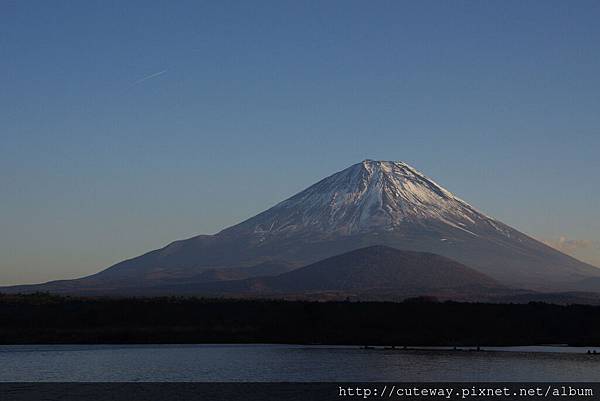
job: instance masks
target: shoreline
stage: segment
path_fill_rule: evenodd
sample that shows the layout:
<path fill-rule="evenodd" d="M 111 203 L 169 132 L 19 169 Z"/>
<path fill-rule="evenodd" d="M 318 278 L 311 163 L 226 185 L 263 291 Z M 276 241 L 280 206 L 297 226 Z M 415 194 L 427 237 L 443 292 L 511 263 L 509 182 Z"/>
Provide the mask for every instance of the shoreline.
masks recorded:
<path fill-rule="evenodd" d="M 131 348 L 215 348 L 270 348 L 299 349 L 350 350 L 407 353 L 437 353 L 441 354 L 456 353 L 462 354 L 521 353 L 568 354 L 588 355 L 600 357 L 600 347 L 576 347 L 565 345 L 485 346 L 463 346 L 459 347 L 447 346 L 420 346 L 404 347 L 382 346 L 365 346 L 330 344 L 287 344 L 265 343 L 188 343 L 184 344 L 170 343 L 148 343 L 142 344 L 126 343 L 68 344 L 0 344 L 0 352 L 22 352 L 42 350 L 47 352 L 45 348 L 56 350 L 64 349 L 75 350 L 79 347 L 83 350 L 95 349 L 99 350 L 106 349 Z"/>

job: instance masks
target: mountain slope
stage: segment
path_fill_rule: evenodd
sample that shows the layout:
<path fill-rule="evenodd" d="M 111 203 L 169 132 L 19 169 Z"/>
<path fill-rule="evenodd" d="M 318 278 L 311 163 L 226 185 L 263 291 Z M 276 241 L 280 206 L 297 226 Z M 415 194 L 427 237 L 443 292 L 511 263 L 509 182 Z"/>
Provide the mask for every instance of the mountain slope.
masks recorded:
<path fill-rule="evenodd" d="M 420 224 L 428 220 L 434 220 L 470 234 L 465 226 L 485 222 L 498 231 L 503 232 L 502 228 L 494 224 L 493 220 L 478 212 L 469 205 L 406 164 L 399 162 L 378 162 L 366 160 L 325 179 L 261 214 L 227 230 L 222 233 L 251 233 L 262 238 L 275 235 L 284 236 L 307 231 L 330 235 L 349 235 L 379 230 L 392 230 L 408 224 Z"/>
<path fill-rule="evenodd" d="M 264 287 L 281 292 L 334 291 L 410 290 L 427 291 L 452 288 L 482 287 L 487 288 L 500 287 L 496 281 L 466 266 L 447 258 L 434 254 L 399 250 L 384 246 L 370 246 L 332 257 L 278 276 L 249 280 L 250 283 L 262 282 Z"/>
<path fill-rule="evenodd" d="M 546 290 L 577 289 L 577 285 L 589 277 L 600 277 L 600 270 L 561 253 L 480 212 L 405 163 L 365 160 L 326 178 L 264 212 L 214 235 L 203 235 L 172 243 L 163 248 L 117 264 L 97 274 L 75 281 L 51 284 L 52 289 L 63 286 L 82 286 L 86 288 L 152 286 L 171 280 L 184 280 L 196 276 L 209 269 L 244 268 L 277 261 L 297 266 L 306 265 L 336 255 L 371 245 L 384 245 L 400 249 L 435 253 L 451 258 L 510 286 Z"/>
<path fill-rule="evenodd" d="M 371 246 L 328 258 L 310 265 L 276 276 L 252 278 L 240 280 L 160 286 L 148 290 L 155 294 L 181 294 L 274 297 L 284 297 L 323 299 L 343 299 L 350 296 L 365 299 L 392 300 L 400 300 L 410 296 L 429 295 L 467 299 L 481 299 L 493 296 L 505 296 L 521 293 L 500 285 L 497 281 L 455 261 L 435 254 L 399 250 L 384 246 Z"/>

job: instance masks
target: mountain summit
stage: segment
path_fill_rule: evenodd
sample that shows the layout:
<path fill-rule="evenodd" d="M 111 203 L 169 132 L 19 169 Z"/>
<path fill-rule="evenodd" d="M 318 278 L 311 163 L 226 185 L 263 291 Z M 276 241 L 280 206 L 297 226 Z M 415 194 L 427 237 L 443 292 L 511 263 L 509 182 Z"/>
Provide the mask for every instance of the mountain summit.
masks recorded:
<path fill-rule="evenodd" d="M 266 271 L 274 275 L 358 249 L 375 245 L 392 247 L 401 250 L 434 253 L 453 259 L 507 286 L 539 290 L 577 290 L 592 277 L 600 277 L 600 270 L 566 255 L 478 211 L 406 163 L 398 162 L 365 160 L 328 177 L 261 213 L 214 235 L 202 235 L 172 243 L 163 248 L 119 263 L 97 274 L 77 280 L 63 281 L 28 287 L 12 287 L 11 292 L 37 290 L 68 292 L 101 291 L 108 288 L 126 293 L 130 289 L 140 289 L 167 285 L 171 288 L 223 278 L 240 278 L 264 275 Z"/>
<path fill-rule="evenodd" d="M 303 231 L 333 235 L 350 235 L 380 230 L 391 231 L 408 224 L 425 225 L 427 221 L 433 220 L 477 236 L 467 228 L 481 223 L 503 233 L 503 229 L 490 218 L 484 215 L 406 163 L 400 162 L 365 160 L 320 181 L 301 192 L 237 226 L 225 231 L 245 231 L 262 237 L 288 235 L 293 235 Z"/>

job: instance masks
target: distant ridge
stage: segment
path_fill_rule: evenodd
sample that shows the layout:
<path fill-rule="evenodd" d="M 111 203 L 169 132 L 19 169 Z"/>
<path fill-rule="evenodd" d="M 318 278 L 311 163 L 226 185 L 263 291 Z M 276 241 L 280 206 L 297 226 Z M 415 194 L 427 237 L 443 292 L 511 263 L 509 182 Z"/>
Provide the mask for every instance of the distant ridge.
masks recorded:
<path fill-rule="evenodd" d="M 278 276 L 262 279 L 265 287 L 275 289 L 282 292 L 307 291 L 343 291 L 408 290 L 428 291 L 441 289 L 479 287 L 496 288 L 501 286 L 495 280 L 455 261 L 435 254 L 399 250 L 385 246 L 370 246 L 332 257 Z M 250 282 L 261 279 L 249 279 Z"/>
<path fill-rule="evenodd" d="M 429 296 L 442 299 L 481 300 L 523 295 L 523 291 L 507 288 L 491 278 L 457 262 L 442 256 L 424 252 L 404 251 L 385 246 L 369 246 L 339 255 L 278 275 L 242 279 L 206 280 L 175 283 L 160 285 L 144 288 L 141 294 L 152 295 L 193 295 L 242 298 L 275 298 L 329 300 L 351 299 L 364 300 L 387 300 L 400 301 L 411 296 Z M 128 291 L 122 292 L 117 289 L 111 294 L 118 295 L 126 295 Z M 139 288 L 132 290 L 134 295 L 138 295 Z"/>
<path fill-rule="evenodd" d="M 162 289 L 167 293 L 173 290 L 184 290 L 190 293 L 203 293 L 263 296 L 290 295 L 312 295 L 313 299 L 326 294 L 328 299 L 342 298 L 350 296 L 376 298 L 379 293 L 382 299 L 401 298 L 412 295 L 460 294 L 461 298 L 489 292 L 509 293 L 508 289 L 492 279 L 470 268 L 450 259 L 434 254 L 399 250 L 384 246 L 370 246 L 325 259 L 315 263 L 277 276 L 254 278 L 234 281 L 193 284 L 180 288 L 167 287 Z"/>

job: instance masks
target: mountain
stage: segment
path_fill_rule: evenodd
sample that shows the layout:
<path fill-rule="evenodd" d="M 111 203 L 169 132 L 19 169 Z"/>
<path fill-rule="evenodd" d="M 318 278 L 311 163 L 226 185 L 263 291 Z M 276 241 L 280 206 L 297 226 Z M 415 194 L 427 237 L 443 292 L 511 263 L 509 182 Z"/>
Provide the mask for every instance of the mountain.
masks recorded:
<path fill-rule="evenodd" d="M 273 277 L 267 277 L 263 281 L 267 286 L 282 292 L 337 291 L 402 290 L 423 290 L 427 291 L 451 288 L 482 287 L 491 288 L 500 287 L 497 281 L 466 266 L 445 257 L 429 253 L 402 251 L 385 246 L 371 246 L 328 258 L 310 265 Z"/>
<path fill-rule="evenodd" d="M 76 280 L 57 282 L 31 287 L 15 287 L 1 291 L 35 290 L 69 291 L 73 288 L 95 289 L 138 288 L 200 280 L 207 270 L 236 268 L 252 269 L 265 263 L 283 264 L 283 268 L 304 266 L 337 255 L 372 245 L 383 245 L 399 249 L 439 254 L 457 261 L 508 286 L 540 290 L 575 290 L 589 278 L 600 277 L 600 270 L 566 255 L 480 212 L 407 164 L 399 162 L 364 160 L 324 179 L 262 213 L 213 235 L 202 235 L 172 243 L 163 248 L 119 263 L 97 274 Z"/>
<path fill-rule="evenodd" d="M 158 293 L 170 293 L 176 291 L 192 294 L 225 294 L 241 296 L 256 295 L 271 297 L 281 295 L 336 299 L 348 297 L 360 297 L 364 299 L 402 299 L 408 296 L 460 294 L 463 298 L 467 296 L 480 296 L 491 293 L 504 295 L 515 293 L 491 278 L 453 260 L 434 254 L 399 250 L 384 246 L 370 246 L 335 256 L 277 276 L 253 278 L 241 280 L 193 284 L 189 283 L 179 287 L 159 287 L 152 289 Z"/>
<path fill-rule="evenodd" d="M 274 276 L 293 270 L 296 266 L 288 263 L 268 261 L 255 266 L 247 267 L 215 268 L 206 269 L 197 275 L 190 277 L 186 277 L 182 280 L 186 282 L 211 282 L 218 281 L 239 280 L 259 276 Z"/>

